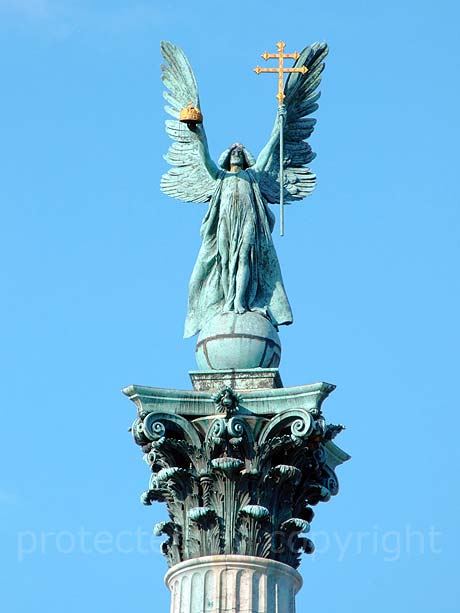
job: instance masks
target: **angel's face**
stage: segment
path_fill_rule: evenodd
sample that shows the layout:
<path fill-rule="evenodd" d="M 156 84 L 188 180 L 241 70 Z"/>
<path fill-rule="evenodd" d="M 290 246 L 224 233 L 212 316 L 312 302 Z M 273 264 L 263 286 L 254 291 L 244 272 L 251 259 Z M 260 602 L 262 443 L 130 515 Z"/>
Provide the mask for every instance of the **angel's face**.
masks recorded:
<path fill-rule="evenodd" d="M 243 166 L 243 162 L 244 160 L 243 156 L 243 152 L 241 148 L 235 148 L 231 150 L 230 160 L 230 164 L 234 166 Z"/>

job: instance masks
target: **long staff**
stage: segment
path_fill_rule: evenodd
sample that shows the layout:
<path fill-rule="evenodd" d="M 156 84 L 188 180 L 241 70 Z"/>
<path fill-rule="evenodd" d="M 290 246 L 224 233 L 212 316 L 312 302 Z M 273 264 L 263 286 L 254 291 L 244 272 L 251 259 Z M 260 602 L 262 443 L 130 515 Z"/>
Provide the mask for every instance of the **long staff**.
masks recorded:
<path fill-rule="evenodd" d="M 279 168 L 280 198 L 280 236 L 284 236 L 284 118 L 286 113 L 285 104 L 280 104 L 278 108 L 279 128 Z"/>
<path fill-rule="evenodd" d="M 289 68 L 284 68 L 284 59 L 289 58 L 296 60 L 301 56 L 297 51 L 291 54 L 284 54 L 285 43 L 281 41 L 277 43 L 278 53 L 270 54 L 266 51 L 260 56 L 266 61 L 269 59 L 275 58 L 279 60 L 278 68 L 262 68 L 259 66 L 253 69 L 256 74 L 265 73 L 278 73 L 278 92 L 277 96 L 278 102 L 279 142 L 280 156 L 279 163 L 280 167 L 279 171 L 280 193 L 280 236 L 284 236 L 284 120 L 286 113 L 286 108 L 284 104 L 285 94 L 284 95 L 283 77 L 284 73 L 298 72 L 305 74 L 308 70 L 305 66 Z"/>

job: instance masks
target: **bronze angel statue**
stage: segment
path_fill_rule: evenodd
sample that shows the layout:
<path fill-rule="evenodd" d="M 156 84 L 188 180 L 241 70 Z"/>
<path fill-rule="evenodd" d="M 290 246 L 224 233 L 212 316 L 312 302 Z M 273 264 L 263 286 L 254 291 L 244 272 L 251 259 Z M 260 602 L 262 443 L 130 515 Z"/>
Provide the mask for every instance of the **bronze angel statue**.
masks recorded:
<path fill-rule="evenodd" d="M 161 189 L 167 195 L 186 202 L 208 202 L 209 206 L 201 227 L 202 244 L 190 279 L 188 306 L 184 334 L 186 338 L 197 334 L 210 319 L 219 313 L 255 311 L 266 317 L 276 327 L 292 323 L 292 313 L 284 287 L 279 264 L 271 235 L 276 220 L 268 205 L 280 203 L 280 134 L 278 118 L 268 141 L 256 160 L 242 144 L 234 143 L 220 155 L 217 165 L 210 157 L 203 123 L 179 121 L 180 112 L 189 105 L 200 108 L 197 85 L 190 65 L 183 51 L 169 42 L 162 42 L 161 51 L 167 65 L 162 65 L 162 81 L 169 91 L 163 92 L 168 105 L 164 108 L 174 119 L 166 121 L 166 131 L 174 141 L 164 159 L 173 166 L 161 179 Z M 316 176 L 306 165 L 316 157 L 306 140 L 312 134 L 316 120 L 309 116 L 318 108 L 319 86 L 327 52 L 326 43 L 315 43 L 303 50 L 293 67 L 306 66 L 307 73 L 290 73 L 284 86 L 285 99 L 281 111 L 284 115 L 284 152 L 283 195 L 285 201 L 301 200 L 314 191 Z"/>

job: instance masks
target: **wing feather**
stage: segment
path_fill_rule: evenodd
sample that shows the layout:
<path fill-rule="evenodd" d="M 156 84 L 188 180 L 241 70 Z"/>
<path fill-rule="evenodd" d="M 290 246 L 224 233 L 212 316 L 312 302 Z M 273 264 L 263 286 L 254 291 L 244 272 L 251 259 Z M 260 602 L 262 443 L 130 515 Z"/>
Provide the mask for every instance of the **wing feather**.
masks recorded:
<path fill-rule="evenodd" d="M 174 141 L 163 158 L 173 167 L 163 175 L 160 185 L 162 191 L 173 198 L 188 202 L 205 202 L 209 201 L 215 188 L 215 181 L 208 172 L 200 154 L 198 137 L 186 125 L 178 121 L 180 110 L 191 103 L 199 108 L 199 100 L 197 84 L 191 67 L 183 51 L 172 43 L 163 41 L 161 45 L 161 52 L 167 64 L 161 65 L 162 75 L 162 81 L 169 91 L 164 91 L 163 96 L 168 104 L 165 108 L 166 112 L 174 118 L 165 121 L 166 134 Z"/>
<path fill-rule="evenodd" d="M 312 134 L 317 120 L 308 116 L 317 110 L 320 93 L 317 89 L 321 81 L 321 74 L 324 69 L 324 60 L 329 50 L 325 43 L 314 43 L 303 50 L 299 58 L 293 66 L 297 67 L 306 66 L 308 70 L 305 74 L 299 73 L 289 73 L 284 90 L 286 112 L 284 130 L 284 197 L 285 201 L 301 200 L 312 192 L 316 183 L 316 175 L 305 165 L 311 162 L 316 155 L 306 141 Z M 262 175 L 266 175 L 261 182 L 262 192 L 269 202 L 279 203 L 279 137 L 263 169 Z"/>

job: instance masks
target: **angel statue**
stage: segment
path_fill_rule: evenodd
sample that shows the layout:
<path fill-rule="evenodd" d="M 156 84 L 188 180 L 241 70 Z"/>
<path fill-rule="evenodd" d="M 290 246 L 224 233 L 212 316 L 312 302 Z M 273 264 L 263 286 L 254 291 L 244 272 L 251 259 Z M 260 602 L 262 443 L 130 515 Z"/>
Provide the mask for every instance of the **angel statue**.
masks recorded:
<path fill-rule="evenodd" d="M 278 116 L 269 140 L 256 159 L 241 143 L 234 143 L 221 154 L 217 165 L 210 157 L 203 122 L 179 122 L 180 111 L 189 105 L 200 108 L 197 86 L 192 69 L 183 51 L 169 42 L 161 42 L 161 52 L 167 64 L 162 67 L 162 81 L 169 90 L 163 93 L 169 105 L 164 108 L 175 119 L 166 121 L 166 131 L 174 141 L 164 159 L 173 166 L 161 179 L 161 189 L 167 195 L 186 202 L 210 202 L 201 227 L 202 244 L 190 279 L 188 305 L 184 334 L 185 339 L 197 334 L 210 319 L 219 313 L 255 311 L 267 318 L 276 327 L 293 323 L 293 319 L 271 234 L 274 228 L 275 218 L 268 205 L 280 203 L 280 133 Z M 312 134 L 316 120 L 309 117 L 318 107 L 319 85 L 328 45 L 316 43 L 304 49 L 293 67 L 307 67 L 306 73 L 290 73 L 284 87 L 285 99 L 280 111 L 284 116 L 284 153 L 283 194 L 285 201 L 301 200 L 314 190 L 316 177 L 306 165 L 316 157 L 306 139 Z"/>

